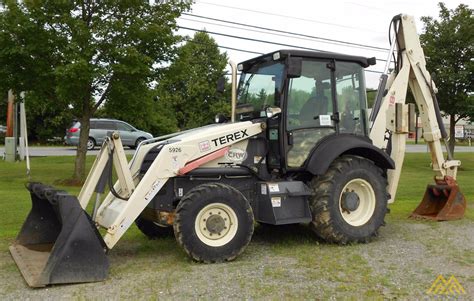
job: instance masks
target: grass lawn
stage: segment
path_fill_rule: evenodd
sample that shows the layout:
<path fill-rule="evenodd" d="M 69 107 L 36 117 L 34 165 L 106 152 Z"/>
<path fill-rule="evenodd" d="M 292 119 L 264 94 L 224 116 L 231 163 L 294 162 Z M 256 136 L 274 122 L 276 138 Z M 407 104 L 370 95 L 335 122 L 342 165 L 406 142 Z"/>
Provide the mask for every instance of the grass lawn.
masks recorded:
<path fill-rule="evenodd" d="M 91 298 L 91 293 L 97 298 L 141 298 L 148 296 L 178 299 L 233 299 L 285 298 L 310 299 L 319 298 L 326 299 L 332 296 L 365 298 L 369 297 L 406 299 L 413 297 L 414 288 L 418 290 L 414 296 L 421 298 L 438 273 L 455 273 L 449 268 L 460 263 L 456 275 L 466 289 L 474 287 L 474 257 L 469 243 L 462 246 L 464 239 L 454 237 L 448 241 L 442 236 L 453 231 L 471 229 L 474 221 L 474 153 L 458 153 L 455 157 L 463 162 L 458 174 L 458 182 L 468 202 L 468 210 L 464 220 L 450 223 L 435 223 L 407 220 L 407 216 L 420 202 L 427 184 L 434 182 L 428 153 L 407 153 L 395 204 L 390 205 L 391 211 L 386 220 L 389 226 L 383 227 L 381 237 L 372 243 L 344 246 L 320 243 L 308 229 L 300 226 L 291 227 L 267 233 L 268 229 L 258 227 L 248 248 L 236 261 L 223 264 L 205 265 L 192 262 L 171 238 L 150 241 L 143 236 L 134 225 L 110 253 L 111 268 L 109 279 L 103 283 L 52 287 L 48 290 L 28 290 L 8 253 L 8 246 L 14 239 L 31 207 L 30 196 L 24 186 L 27 180 L 25 164 L 0 162 L 0 281 L 0 294 L 4 293 L 11 298 L 61 298 L 68 297 L 76 299 Z M 69 177 L 73 172 L 74 157 L 42 157 L 31 160 L 32 176 L 31 180 L 51 184 L 77 195 L 80 188 L 55 185 L 61 180 Z M 87 156 L 89 168 L 95 157 Z M 442 255 L 455 260 L 448 264 Z M 429 234 L 418 236 L 417 230 Z M 437 230 L 442 230 L 444 234 L 438 234 Z M 421 268 L 420 263 L 427 263 Z"/>
<path fill-rule="evenodd" d="M 430 166 L 430 157 L 429 153 L 407 153 L 406 156 L 398 189 L 395 203 L 390 206 L 391 210 L 390 217 L 403 219 L 415 208 L 422 198 L 427 184 L 433 184 L 433 173 Z M 455 153 L 455 159 L 461 160 L 462 164 L 458 170 L 457 181 L 461 190 L 469 204 L 472 206 L 474 202 L 474 153 Z M 474 220 L 474 212 L 469 209 L 466 213 L 467 218 Z"/>
<path fill-rule="evenodd" d="M 469 144 L 469 140 L 467 139 L 463 140 L 457 140 L 455 145 L 458 146 L 470 146 L 474 145 L 474 140 L 471 140 L 471 144 Z M 415 139 L 411 138 L 409 139 L 407 139 L 406 144 L 415 145 L 415 144 L 419 144 L 423 145 L 427 143 L 425 141 L 423 138 L 419 138 L 417 143 L 415 143 Z"/>
<path fill-rule="evenodd" d="M 0 239 L 10 239 L 15 236 L 31 207 L 30 196 L 24 185 L 27 181 L 25 164 L 21 162 L 11 163 L 0 161 L 0 219 L 2 223 L 0 230 Z M 395 203 L 390 206 L 391 210 L 390 218 L 404 219 L 416 206 L 420 202 L 427 184 L 433 182 L 433 174 L 431 170 L 429 154 L 423 153 L 407 153 L 397 194 Z M 79 193 L 80 187 L 62 186 L 56 184 L 61 180 L 70 177 L 74 167 L 74 157 L 43 157 L 31 159 L 31 180 L 54 185 L 76 195 Z M 457 153 L 456 158 L 462 161 L 462 166 L 458 173 L 458 182 L 467 200 L 472 203 L 474 199 L 474 153 Z M 95 156 L 87 156 L 87 165 L 89 169 L 92 164 Z M 474 212 L 468 211 L 466 216 L 470 219 L 474 219 Z"/>

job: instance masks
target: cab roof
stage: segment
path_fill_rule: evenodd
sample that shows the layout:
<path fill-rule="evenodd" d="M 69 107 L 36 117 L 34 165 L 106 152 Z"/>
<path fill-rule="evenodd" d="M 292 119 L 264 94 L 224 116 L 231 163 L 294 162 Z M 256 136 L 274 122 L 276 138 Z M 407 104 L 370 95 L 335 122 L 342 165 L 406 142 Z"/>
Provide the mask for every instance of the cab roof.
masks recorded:
<path fill-rule="evenodd" d="M 280 53 L 280 60 L 285 58 L 289 56 L 296 57 L 308 58 L 319 59 L 334 59 L 338 61 L 345 61 L 354 62 L 359 64 L 365 68 L 372 65 L 375 65 L 376 61 L 375 57 L 369 58 L 364 57 L 360 56 L 354 56 L 350 55 L 331 52 L 309 51 L 305 50 L 289 49 L 282 49 L 256 57 L 241 63 L 244 66 L 251 66 L 260 61 L 265 60 L 271 59 L 273 55 L 278 52 Z"/>

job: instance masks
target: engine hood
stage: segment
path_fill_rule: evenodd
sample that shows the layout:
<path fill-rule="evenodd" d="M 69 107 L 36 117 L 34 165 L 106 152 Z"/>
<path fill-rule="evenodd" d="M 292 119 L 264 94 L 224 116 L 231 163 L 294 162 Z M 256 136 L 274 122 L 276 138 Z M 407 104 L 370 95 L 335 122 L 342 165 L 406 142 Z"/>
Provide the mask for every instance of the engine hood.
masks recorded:
<path fill-rule="evenodd" d="M 247 122 L 229 123 L 211 124 L 197 128 L 188 130 L 169 139 L 173 141 L 179 140 L 180 141 L 187 140 L 191 138 L 195 138 L 197 136 L 206 136 L 209 134 L 217 132 L 224 132 L 229 131 L 233 129 L 237 129 L 248 126 L 249 127 L 254 124 L 250 121 L 245 121 Z"/>

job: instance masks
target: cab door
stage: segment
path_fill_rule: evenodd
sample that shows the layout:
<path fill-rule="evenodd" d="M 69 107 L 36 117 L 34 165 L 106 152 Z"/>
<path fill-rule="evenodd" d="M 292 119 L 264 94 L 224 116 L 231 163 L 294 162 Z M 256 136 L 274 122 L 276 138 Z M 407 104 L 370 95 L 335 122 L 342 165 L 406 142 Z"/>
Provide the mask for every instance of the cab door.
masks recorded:
<path fill-rule="evenodd" d="M 301 76 L 288 79 L 288 90 L 285 117 L 285 125 L 287 137 L 285 148 L 286 148 L 286 164 L 289 169 L 302 167 L 317 142 L 326 136 L 335 133 L 335 114 L 334 105 L 333 73 L 331 69 L 334 65 L 331 61 L 308 59 L 302 59 Z"/>

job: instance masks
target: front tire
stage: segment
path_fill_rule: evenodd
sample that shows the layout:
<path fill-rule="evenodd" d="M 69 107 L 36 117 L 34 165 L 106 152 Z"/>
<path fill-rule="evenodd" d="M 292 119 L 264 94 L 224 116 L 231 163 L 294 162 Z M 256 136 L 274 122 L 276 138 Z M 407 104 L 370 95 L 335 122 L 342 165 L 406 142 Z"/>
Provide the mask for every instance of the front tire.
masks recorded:
<path fill-rule="evenodd" d="M 316 234 L 327 241 L 344 244 L 354 242 L 366 242 L 376 235 L 379 228 L 384 222 L 384 218 L 387 211 L 388 194 L 386 190 L 387 180 L 382 170 L 367 159 L 355 156 L 343 156 L 333 162 L 324 176 L 313 179 L 311 183 L 314 193 L 310 201 L 310 205 L 313 217 L 311 225 Z"/>
<path fill-rule="evenodd" d="M 243 251 L 250 241 L 254 230 L 254 219 L 252 210 L 246 198 L 237 190 L 230 186 L 218 183 L 200 185 L 187 193 L 181 200 L 176 210 L 176 216 L 174 224 L 174 231 L 176 239 L 190 257 L 197 261 L 209 263 L 228 261 L 235 259 Z"/>

